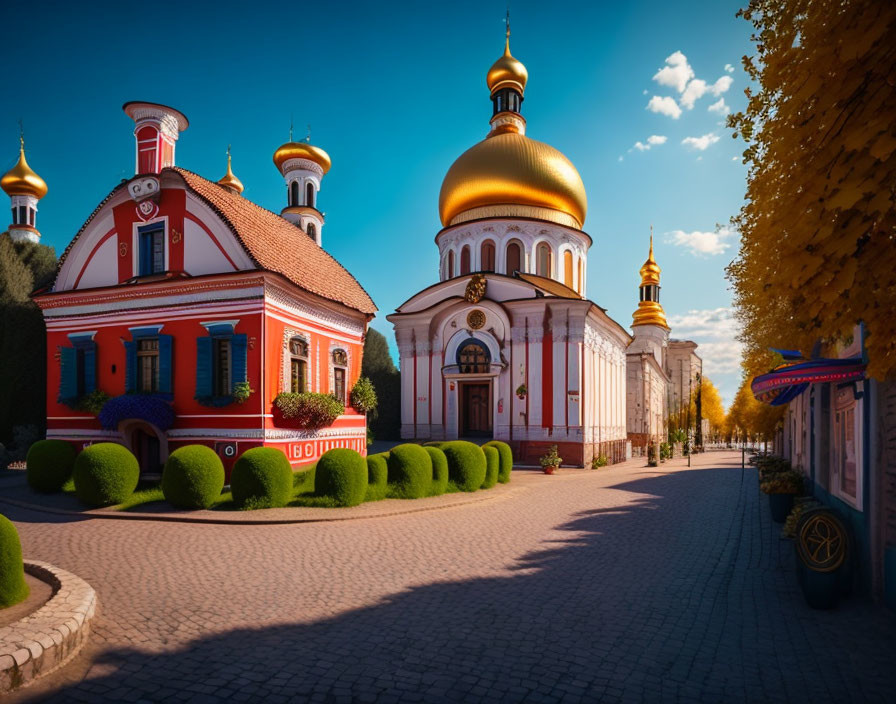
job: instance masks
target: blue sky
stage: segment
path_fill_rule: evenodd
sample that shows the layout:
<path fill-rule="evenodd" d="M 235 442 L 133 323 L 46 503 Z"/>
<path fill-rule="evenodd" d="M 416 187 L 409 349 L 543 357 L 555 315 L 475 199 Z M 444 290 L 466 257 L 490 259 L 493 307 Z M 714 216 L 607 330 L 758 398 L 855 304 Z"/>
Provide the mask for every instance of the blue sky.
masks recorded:
<path fill-rule="evenodd" d="M 359 278 L 382 311 L 373 326 L 393 338 L 384 316 L 415 292 L 437 281 L 438 192 L 443 176 L 455 158 L 487 133 L 490 105 L 484 74 L 503 49 L 504 2 L 461 1 L 449 3 L 182 3 L 165 7 L 117 3 L 15 3 L 4 10 L 3 50 L 29 69 L 4 72 L 0 121 L 0 166 L 4 171 L 16 161 L 19 118 L 24 121 L 29 162 L 50 185 L 37 217 L 43 240 L 61 252 L 99 201 L 122 179 L 133 175 L 133 125 L 120 109 L 127 100 L 159 101 L 184 111 L 192 124 L 178 142 L 177 164 L 215 180 L 224 174 L 226 146 L 232 143 L 234 171 L 247 187 L 244 196 L 277 212 L 284 206 L 284 186 L 270 156 L 287 137 L 291 117 L 299 137 L 311 123 L 312 142 L 328 150 L 334 166 L 325 178 L 319 202 L 327 217 L 323 245 Z M 663 286 L 662 301 L 676 336 L 700 342 L 706 371 L 730 403 L 740 379 L 724 268 L 736 250 L 736 234 L 715 233 L 741 206 L 745 185 L 740 145 L 722 124 L 724 108 L 741 109 L 747 80 L 739 59 L 751 51 L 749 23 L 735 18 L 738 2 L 516 2 L 512 4 L 512 51 L 530 70 L 523 111 L 530 136 L 561 149 L 580 170 L 589 197 L 586 229 L 595 241 L 589 255 L 588 295 L 626 327 L 637 304 L 638 269 L 646 257 L 649 226 L 653 223 Z"/>

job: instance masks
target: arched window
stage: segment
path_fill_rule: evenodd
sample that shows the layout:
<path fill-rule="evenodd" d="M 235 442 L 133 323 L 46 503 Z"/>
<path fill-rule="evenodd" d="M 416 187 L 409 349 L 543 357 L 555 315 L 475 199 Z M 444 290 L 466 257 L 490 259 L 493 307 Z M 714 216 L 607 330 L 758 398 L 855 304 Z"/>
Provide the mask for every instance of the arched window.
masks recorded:
<path fill-rule="evenodd" d="M 581 257 L 577 257 L 578 267 L 578 291 L 580 295 L 584 295 L 584 259 Z"/>
<path fill-rule="evenodd" d="M 456 359 L 460 373 L 467 374 L 487 373 L 489 371 L 490 359 L 490 355 L 488 349 L 482 342 L 472 338 L 465 341 L 459 346 Z"/>
<path fill-rule="evenodd" d="M 513 275 L 515 271 L 523 271 L 522 260 L 522 250 L 520 244 L 516 242 L 511 242 L 507 245 L 506 254 L 506 268 L 505 270 L 507 275 Z"/>
<path fill-rule="evenodd" d="M 314 222 L 309 222 L 307 226 L 307 233 L 309 237 L 316 241 L 316 226 Z"/>
<path fill-rule="evenodd" d="M 293 393 L 303 393 L 308 390 L 307 384 L 308 378 L 308 342 L 301 338 L 296 337 L 289 340 L 290 366 L 290 391 Z"/>
<path fill-rule="evenodd" d="M 496 251 L 494 243 L 489 240 L 482 242 L 480 256 L 480 271 L 489 272 L 495 272 L 495 265 Z"/>
<path fill-rule="evenodd" d="M 564 253 L 564 283 L 568 288 L 573 289 L 573 256 L 571 250 L 566 250 Z"/>
<path fill-rule="evenodd" d="M 450 250 L 448 253 L 448 257 L 447 274 L 446 278 L 452 278 L 455 274 L 455 258 L 454 251 Z"/>
<path fill-rule="evenodd" d="M 294 207 L 299 205 L 299 185 L 297 181 L 293 181 L 290 185 L 290 191 L 289 204 Z"/>
<path fill-rule="evenodd" d="M 549 277 L 551 276 L 552 266 L 552 256 L 550 246 L 546 243 L 543 242 L 538 245 L 536 252 L 536 274 L 540 276 Z"/>
<path fill-rule="evenodd" d="M 460 275 L 465 275 L 470 273 L 471 266 L 470 257 L 470 248 L 467 244 L 461 249 L 460 262 Z"/>
<path fill-rule="evenodd" d="M 305 192 L 306 190 L 306 205 L 310 207 L 315 207 L 314 200 L 314 187 L 313 183 L 309 181 L 306 184 Z"/>
<path fill-rule="evenodd" d="M 345 350 L 341 349 L 337 349 L 332 352 L 333 370 L 333 394 L 341 403 L 345 404 L 347 400 L 346 393 L 346 386 L 348 359 Z"/>

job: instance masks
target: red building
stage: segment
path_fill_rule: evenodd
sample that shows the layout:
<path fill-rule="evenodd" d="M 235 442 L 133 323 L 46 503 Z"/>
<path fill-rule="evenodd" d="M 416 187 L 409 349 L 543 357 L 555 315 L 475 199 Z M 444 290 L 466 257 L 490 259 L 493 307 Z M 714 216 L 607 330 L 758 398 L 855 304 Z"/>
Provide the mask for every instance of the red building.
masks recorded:
<path fill-rule="evenodd" d="M 122 442 L 137 455 L 145 472 L 157 472 L 170 451 L 181 445 L 199 443 L 216 448 L 228 469 L 244 450 L 261 445 L 280 448 L 295 466 L 313 461 L 332 446 L 366 452 L 366 418 L 349 407 L 348 394 L 360 374 L 363 340 L 376 306 L 354 277 L 320 246 L 324 216 L 315 206 L 321 180 L 331 163 L 325 152 L 305 142 L 289 142 L 278 149 L 273 159 L 287 182 L 288 205 L 279 216 L 241 197 L 242 185 L 228 166 L 227 175 L 216 183 L 174 165 L 177 136 L 188 127 L 188 120 L 175 109 L 148 103 L 128 103 L 123 107 L 136 124 L 136 176 L 115 186 L 82 226 L 61 257 L 54 286 L 34 296 L 44 315 L 48 338 L 47 436 L 85 444 L 100 441 Z M 315 430 L 302 428 L 276 414 L 273 400 L 280 392 L 334 393 L 347 407 L 331 426 Z M 119 399 L 117 416 L 111 424 L 108 415 L 84 412 L 85 402 L 97 390 Z"/>

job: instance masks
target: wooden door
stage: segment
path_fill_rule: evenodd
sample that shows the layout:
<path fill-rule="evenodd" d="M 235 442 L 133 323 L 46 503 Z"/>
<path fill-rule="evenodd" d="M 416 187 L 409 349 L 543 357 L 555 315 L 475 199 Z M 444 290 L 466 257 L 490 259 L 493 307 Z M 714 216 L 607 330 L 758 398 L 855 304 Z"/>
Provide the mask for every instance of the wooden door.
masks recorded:
<path fill-rule="evenodd" d="M 491 437 L 492 431 L 490 393 L 490 383 L 463 383 L 462 388 L 463 403 L 462 408 L 462 432 L 465 437 Z"/>

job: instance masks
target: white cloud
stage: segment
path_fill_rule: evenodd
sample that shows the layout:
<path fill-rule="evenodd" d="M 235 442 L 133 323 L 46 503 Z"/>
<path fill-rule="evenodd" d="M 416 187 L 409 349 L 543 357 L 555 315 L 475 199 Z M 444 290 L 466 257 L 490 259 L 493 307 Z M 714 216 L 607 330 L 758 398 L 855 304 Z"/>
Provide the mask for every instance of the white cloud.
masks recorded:
<path fill-rule="evenodd" d="M 680 101 L 681 106 L 690 110 L 694 107 L 695 101 L 704 95 L 707 90 L 707 86 L 706 82 L 700 79 L 694 79 L 689 82 L 681 96 Z"/>
<path fill-rule="evenodd" d="M 708 108 L 708 112 L 715 112 L 721 115 L 725 115 L 730 112 L 730 108 L 725 102 L 724 98 L 720 98 L 718 101 L 712 104 Z"/>
<path fill-rule="evenodd" d="M 739 331 L 732 309 L 723 307 L 712 309 L 692 310 L 680 315 L 667 315 L 667 321 L 671 329 L 672 336 L 677 339 L 688 339 L 698 343 L 697 354 L 703 359 L 703 371 L 716 385 L 726 405 L 732 402 L 740 381 L 742 346 L 735 338 Z"/>
<path fill-rule="evenodd" d="M 719 141 L 719 136 L 713 133 L 709 133 L 698 137 L 687 137 L 682 140 L 682 144 L 690 148 L 701 151 L 705 151 L 711 145 Z"/>
<path fill-rule="evenodd" d="M 740 159 L 739 157 L 735 156 L 733 156 L 732 159 L 732 161 L 739 161 Z"/>
<path fill-rule="evenodd" d="M 688 232 L 677 230 L 665 233 L 665 241 L 676 246 L 682 247 L 690 251 L 694 256 L 701 257 L 713 256 L 722 254 L 732 246 L 729 241 L 736 233 L 727 227 L 719 227 L 715 232 L 694 231 Z"/>
<path fill-rule="evenodd" d="M 624 158 L 623 156 L 619 156 L 618 159 L 619 162 L 621 162 L 625 159 Z"/>
<path fill-rule="evenodd" d="M 684 91 L 687 84 L 690 79 L 694 78 L 694 71 L 688 63 L 685 55 L 680 51 L 676 51 L 665 59 L 666 65 L 662 68 L 653 76 L 653 80 L 662 85 L 673 87 L 680 93 Z"/>
<path fill-rule="evenodd" d="M 645 88 L 642 92 L 643 95 L 647 95 L 648 94 L 648 90 L 646 89 Z"/>
<path fill-rule="evenodd" d="M 638 140 L 633 146 L 633 149 L 637 149 L 639 151 L 646 151 L 650 150 L 652 146 L 662 145 L 667 141 L 667 137 L 659 135 L 652 135 L 647 138 L 646 144 Z"/>
<path fill-rule="evenodd" d="M 681 109 L 673 98 L 669 97 L 652 96 L 646 108 L 653 112 L 666 115 L 674 119 L 678 119 L 682 113 Z"/>
<path fill-rule="evenodd" d="M 726 63 L 724 67 L 724 70 L 728 73 L 733 73 L 735 69 L 730 63 Z"/>
<path fill-rule="evenodd" d="M 727 92 L 733 83 L 733 78 L 729 76 L 722 76 L 711 86 L 709 87 L 709 91 L 716 97 L 720 96 L 723 93 Z"/>

